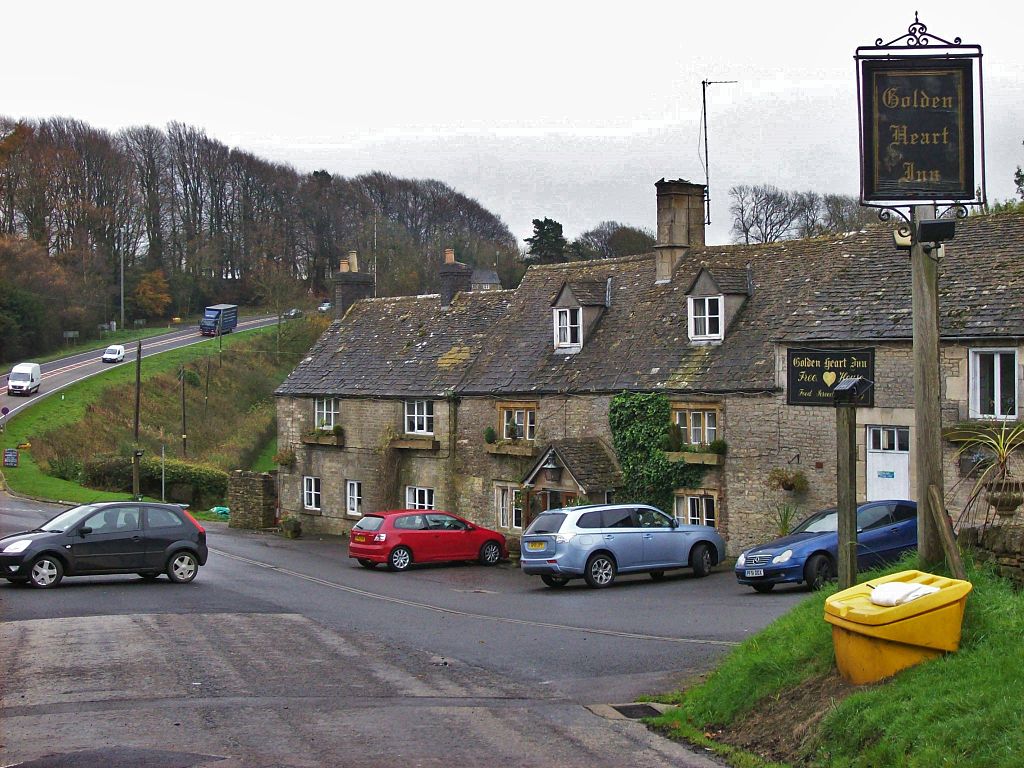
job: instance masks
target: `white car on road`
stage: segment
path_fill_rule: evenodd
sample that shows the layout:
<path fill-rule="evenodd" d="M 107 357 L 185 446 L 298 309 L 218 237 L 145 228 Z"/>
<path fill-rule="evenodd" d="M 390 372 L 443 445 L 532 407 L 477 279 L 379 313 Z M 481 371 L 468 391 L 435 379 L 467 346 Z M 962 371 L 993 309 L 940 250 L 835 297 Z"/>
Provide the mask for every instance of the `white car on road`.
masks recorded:
<path fill-rule="evenodd" d="M 125 349 L 123 345 L 110 345 L 104 352 L 100 360 L 105 363 L 123 362 L 125 354 Z"/>

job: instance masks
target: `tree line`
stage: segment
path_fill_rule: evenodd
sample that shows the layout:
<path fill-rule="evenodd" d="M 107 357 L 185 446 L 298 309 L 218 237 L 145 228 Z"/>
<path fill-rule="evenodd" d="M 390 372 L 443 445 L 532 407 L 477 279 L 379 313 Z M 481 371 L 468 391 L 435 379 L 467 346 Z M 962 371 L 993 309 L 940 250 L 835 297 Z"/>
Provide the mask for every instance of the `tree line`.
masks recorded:
<path fill-rule="evenodd" d="M 146 125 L 111 133 L 67 117 L 29 121 L 0 117 L 0 338 L 0 359 L 10 359 L 11 334 L 48 306 L 50 314 L 32 348 L 35 355 L 53 347 L 61 329 L 76 328 L 85 336 L 95 325 L 118 316 L 122 267 L 128 316 L 148 317 L 161 306 L 161 290 L 167 294 L 166 312 L 188 316 L 209 302 L 257 303 L 273 277 L 288 276 L 310 296 L 326 296 L 339 259 L 350 250 L 359 251 L 362 271 L 376 258 L 378 296 L 435 291 L 444 248 L 454 247 L 460 262 L 496 268 L 507 284 L 518 276 L 518 246 L 508 227 L 480 204 L 439 181 L 403 179 L 380 171 L 347 178 L 321 170 L 307 174 L 226 145 L 195 127 L 172 121 L 164 130 Z"/>

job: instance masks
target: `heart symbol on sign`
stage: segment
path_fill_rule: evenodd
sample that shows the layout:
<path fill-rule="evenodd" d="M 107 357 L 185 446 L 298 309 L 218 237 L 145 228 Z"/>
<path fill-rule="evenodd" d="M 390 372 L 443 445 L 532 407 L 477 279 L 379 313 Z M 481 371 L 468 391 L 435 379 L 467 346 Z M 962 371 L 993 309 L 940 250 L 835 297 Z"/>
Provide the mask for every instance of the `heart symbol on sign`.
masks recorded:
<path fill-rule="evenodd" d="M 822 379 L 826 386 L 831 387 L 835 383 L 837 376 L 835 372 L 827 371 L 823 374 Z"/>

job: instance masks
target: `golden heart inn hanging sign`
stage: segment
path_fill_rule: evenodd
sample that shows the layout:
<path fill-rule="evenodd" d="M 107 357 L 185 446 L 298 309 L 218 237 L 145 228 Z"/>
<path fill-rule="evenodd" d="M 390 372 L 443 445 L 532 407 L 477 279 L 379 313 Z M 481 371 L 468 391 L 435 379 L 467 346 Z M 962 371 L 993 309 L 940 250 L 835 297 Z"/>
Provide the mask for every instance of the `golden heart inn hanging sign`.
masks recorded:
<path fill-rule="evenodd" d="M 836 384 L 844 378 L 859 376 L 874 382 L 874 348 L 850 350 L 821 350 L 792 348 L 787 350 L 787 405 L 834 406 L 833 391 Z M 854 405 L 872 408 L 874 387 L 870 387 Z"/>

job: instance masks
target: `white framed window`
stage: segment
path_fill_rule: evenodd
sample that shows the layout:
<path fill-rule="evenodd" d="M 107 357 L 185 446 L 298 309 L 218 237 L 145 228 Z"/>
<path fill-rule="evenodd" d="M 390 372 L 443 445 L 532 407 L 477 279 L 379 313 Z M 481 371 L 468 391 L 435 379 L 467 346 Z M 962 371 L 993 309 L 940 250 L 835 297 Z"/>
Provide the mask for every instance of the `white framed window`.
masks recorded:
<path fill-rule="evenodd" d="M 348 480 L 346 483 L 346 514 L 350 516 L 362 517 L 362 496 L 361 481 Z"/>
<path fill-rule="evenodd" d="M 690 340 L 719 340 L 723 338 L 722 316 L 723 296 L 718 296 L 708 297 L 688 297 L 688 332 Z"/>
<path fill-rule="evenodd" d="M 970 417 L 986 419 L 1015 419 L 1018 411 L 1017 398 L 1017 351 L 1012 349 L 971 349 L 969 363 Z"/>
<path fill-rule="evenodd" d="M 867 451 L 875 453 L 909 453 L 909 427 L 887 426 L 868 426 L 868 444 Z"/>
<path fill-rule="evenodd" d="M 432 400 L 414 400 L 405 402 L 405 433 L 412 434 L 434 435 L 434 405 Z"/>
<path fill-rule="evenodd" d="M 709 444 L 719 437 L 718 426 L 719 415 L 718 410 L 704 407 L 681 406 L 673 408 L 674 421 L 680 428 L 684 442 L 691 445 L 705 445 Z"/>
<path fill-rule="evenodd" d="M 523 528 L 523 493 L 521 489 L 515 486 L 498 485 L 495 489 L 495 497 L 496 515 L 499 528 L 519 530 Z"/>
<path fill-rule="evenodd" d="M 716 493 L 704 492 L 706 493 L 694 494 L 690 493 L 677 495 L 675 499 L 675 508 L 674 513 L 677 520 L 684 523 L 695 525 L 717 526 L 717 497 Z"/>
<path fill-rule="evenodd" d="M 308 476 L 304 476 L 303 481 L 303 505 L 305 509 L 321 510 L 321 481 L 319 477 Z"/>
<path fill-rule="evenodd" d="M 333 430 L 334 426 L 339 423 L 340 406 L 338 398 L 314 398 L 314 423 L 316 428 L 322 431 L 329 431 Z"/>
<path fill-rule="evenodd" d="M 430 488 L 411 486 L 406 486 L 406 508 L 411 509 L 415 509 L 434 510 L 434 489 Z"/>
<path fill-rule="evenodd" d="M 581 310 L 578 306 L 568 308 L 554 308 L 554 345 L 556 349 L 573 349 L 577 350 L 582 347 L 581 322 Z"/>
<path fill-rule="evenodd" d="M 535 440 L 537 415 L 536 408 L 522 407 L 502 407 L 501 411 L 502 417 L 502 437 L 506 440 L 522 439 L 529 440 Z"/>

